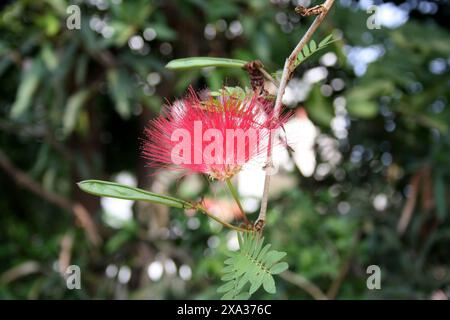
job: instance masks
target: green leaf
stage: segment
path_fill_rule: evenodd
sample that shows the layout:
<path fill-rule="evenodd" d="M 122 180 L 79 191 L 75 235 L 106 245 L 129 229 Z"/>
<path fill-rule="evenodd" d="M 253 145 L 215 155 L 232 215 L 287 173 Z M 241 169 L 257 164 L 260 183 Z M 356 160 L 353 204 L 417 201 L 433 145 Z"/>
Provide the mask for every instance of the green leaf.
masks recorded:
<path fill-rule="evenodd" d="M 130 100 L 129 93 L 132 92 L 131 80 L 126 72 L 122 70 L 112 69 L 108 71 L 107 76 L 108 85 L 109 93 L 115 103 L 116 111 L 125 119 L 129 117 L 131 113 Z"/>
<path fill-rule="evenodd" d="M 193 208 L 192 204 L 183 200 L 171 197 L 160 195 L 137 188 L 106 181 L 96 180 L 86 180 L 78 183 L 80 189 L 88 193 L 99 196 L 116 198 L 129 200 L 144 201 L 165 205 L 178 208 Z"/>
<path fill-rule="evenodd" d="M 257 291 L 262 284 L 263 284 L 264 278 L 265 277 L 257 277 L 253 283 L 252 281 L 249 292 L 250 295 Z"/>
<path fill-rule="evenodd" d="M 247 292 L 243 292 L 239 294 L 235 297 L 235 300 L 248 300 L 250 298 L 250 294 Z"/>
<path fill-rule="evenodd" d="M 252 247 L 253 242 L 251 241 L 251 237 L 250 233 L 245 233 L 243 236 L 243 243 L 241 251 L 247 253 L 249 252 L 251 245 Z"/>
<path fill-rule="evenodd" d="M 335 41 L 334 40 L 330 41 L 331 38 L 332 40 L 332 34 L 325 38 L 320 42 L 318 46 L 314 40 L 312 40 L 303 47 L 302 51 L 298 54 L 297 59 L 295 66 L 296 67 L 310 56 L 314 54 L 316 52 L 324 48 L 331 43 Z"/>
<path fill-rule="evenodd" d="M 318 47 L 321 48 L 329 44 L 329 41 L 332 39 L 333 35 L 334 34 L 331 34 L 326 37 L 319 43 Z"/>
<path fill-rule="evenodd" d="M 195 57 L 189 58 L 176 59 L 169 62 L 165 67 L 172 70 L 177 70 L 192 69 L 208 67 L 221 67 L 238 68 L 242 68 L 247 62 L 242 60 L 230 59 L 226 58 L 204 57 Z"/>
<path fill-rule="evenodd" d="M 256 240 L 256 245 L 252 250 L 251 254 L 254 259 L 256 259 L 259 254 L 260 253 L 264 242 L 264 238 L 260 238 L 257 242 Z"/>
<path fill-rule="evenodd" d="M 223 276 L 221 278 L 222 281 L 229 281 L 234 279 L 235 278 L 235 274 L 233 273 L 230 273 L 226 274 Z"/>
<path fill-rule="evenodd" d="M 249 264 L 248 264 L 249 262 L 246 256 L 239 256 L 239 260 L 238 258 L 235 263 L 236 274 L 237 276 L 241 276 L 247 272 L 248 272 Z"/>
<path fill-rule="evenodd" d="M 210 94 L 212 96 L 231 96 L 236 97 L 241 99 L 245 99 L 247 97 L 251 97 L 253 93 L 251 89 L 246 87 L 245 89 L 240 87 L 232 87 L 226 86 L 221 89 L 216 91 L 211 91 Z"/>
<path fill-rule="evenodd" d="M 227 265 L 222 271 L 225 273 L 233 272 L 235 268 L 235 266 L 233 265 Z"/>
<path fill-rule="evenodd" d="M 306 58 L 311 54 L 310 49 L 309 51 L 308 45 L 305 45 L 303 49 L 302 50 L 303 54 L 305 57 Z"/>
<path fill-rule="evenodd" d="M 48 69 L 52 71 L 56 69 L 59 63 L 58 58 L 56 54 L 50 45 L 51 44 L 45 43 L 41 51 L 41 56 L 43 61 Z"/>
<path fill-rule="evenodd" d="M 243 243 L 243 236 L 241 236 L 238 232 L 237 236 L 240 250 L 241 249 L 242 251 Z"/>
<path fill-rule="evenodd" d="M 311 52 L 315 52 L 317 49 L 317 45 L 315 41 L 313 40 L 311 40 L 309 44 L 309 48 Z"/>
<path fill-rule="evenodd" d="M 230 291 L 226 293 L 221 297 L 221 300 L 233 300 L 235 297 L 234 291 Z"/>
<path fill-rule="evenodd" d="M 236 294 L 242 290 L 245 285 L 248 281 L 248 278 L 245 277 L 245 274 L 244 276 L 237 280 L 237 285 L 235 289 L 236 290 Z"/>
<path fill-rule="evenodd" d="M 348 113 L 352 116 L 363 119 L 369 119 L 373 118 L 377 115 L 378 111 L 378 107 L 377 104 L 372 101 L 364 99 L 359 100 L 357 99 L 349 98 L 347 102 L 347 107 Z"/>
<path fill-rule="evenodd" d="M 266 291 L 274 293 L 276 289 L 272 274 L 280 273 L 287 269 L 288 265 L 286 262 L 276 263 L 287 254 L 275 250 L 269 251 L 270 244 L 264 245 L 264 239 L 259 234 L 249 233 L 238 233 L 238 238 L 240 242 L 240 250 L 234 253 L 232 258 L 227 258 L 223 271 L 224 275 L 221 279 L 228 282 L 221 286 L 218 291 L 224 293 L 222 299 L 238 299 L 242 297 L 248 298 L 263 285 Z M 249 293 L 241 292 L 247 283 L 250 283 Z"/>
<path fill-rule="evenodd" d="M 217 291 L 218 293 L 227 292 L 233 288 L 235 284 L 235 282 L 233 281 L 229 281 L 231 282 L 228 282 L 218 288 Z"/>
<path fill-rule="evenodd" d="M 268 245 L 265 245 L 263 249 L 260 252 L 257 257 L 257 260 L 262 260 L 262 257 L 264 257 L 266 253 L 267 253 L 271 246 L 271 244 L 266 244 Z"/>
<path fill-rule="evenodd" d="M 166 24 L 160 23 L 156 23 L 158 24 L 151 24 L 147 27 L 150 27 L 154 29 L 156 33 L 156 38 L 162 41 L 172 41 L 176 39 L 177 37 L 177 32 Z"/>
<path fill-rule="evenodd" d="M 327 127 L 329 127 L 332 120 L 334 116 L 334 109 L 331 103 L 330 99 L 325 98 L 322 94 L 318 85 L 315 85 L 312 90 L 309 98 L 306 104 L 306 107 L 308 114 L 314 123 Z"/>
<path fill-rule="evenodd" d="M 378 110 L 377 97 L 384 95 L 389 95 L 394 91 L 395 87 L 391 81 L 385 80 L 376 80 L 361 85 L 357 88 L 350 89 L 347 93 L 347 109 L 350 115 L 356 117 L 364 119 L 368 119 L 373 118 L 378 114 Z"/>
<path fill-rule="evenodd" d="M 270 274 L 265 274 L 263 280 L 263 289 L 269 293 L 274 294 L 276 293 L 276 289 L 275 282 L 273 278 Z"/>
<path fill-rule="evenodd" d="M 23 71 L 20 84 L 17 93 L 15 102 L 12 106 L 10 115 L 14 119 L 18 118 L 27 111 L 28 107 L 29 107 L 33 96 L 38 87 L 43 72 L 43 68 L 42 64 L 39 60 L 35 60 L 30 67 Z"/>
<path fill-rule="evenodd" d="M 260 239 L 258 235 L 254 235 L 255 239 L 252 239 L 254 240 L 250 242 L 251 244 L 250 248 L 249 246 L 248 254 L 251 256 L 253 256 L 253 252 L 254 254 L 255 250 L 257 250 L 260 243 Z"/>
<path fill-rule="evenodd" d="M 232 290 L 222 296 L 221 300 L 235 300 L 239 299 L 238 297 L 244 293 L 236 294 L 236 292 Z M 248 297 L 250 296 L 247 292 Z M 244 300 L 243 298 L 242 300 Z M 248 298 L 247 299 L 248 301 Z"/>
<path fill-rule="evenodd" d="M 63 132 L 65 136 L 71 133 L 75 127 L 78 116 L 81 109 L 85 103 L 89 95 L 89 90 L 83 89 L 69 97 L 67 104 L 66 110 L 63 117 Z"/>
<path fill-rule="evenodd" d="M 269 265 L 271 265 L 277 262 L 283 258 L 286 254 L 287 253 L 283 252 L 273 250 L 269 252 L 268 252 L 266 256 L 263 260 L 264 264 Z"/>
<path fill-rule="evenodd" d="M 246 270 L 244 277 L 245 277 L 252 283 L 256 281 L 263 271 L 262 270 L 260 266 L 256 264 L 250 264 Z"/>
<path fill-rule="evenodd" d="M 285 262 L 281 262 L 276 264 L 270 268 L 270 273 L 273 274 L 278 274 L 283 272 L 288 269 L 288 264 Z"/>
<path fill-rule="evenodd" d="M 37 26 L 38 24 L 40 28 L 44 30 L 46 35 L 50 37 L 56 35 L 59 31 L 61 27 L 61 25 L 60 21 L 57 16 L 54 15 L 54 14 L 48 13 L 44 15 L 39 15 L 36 20 Z"/>

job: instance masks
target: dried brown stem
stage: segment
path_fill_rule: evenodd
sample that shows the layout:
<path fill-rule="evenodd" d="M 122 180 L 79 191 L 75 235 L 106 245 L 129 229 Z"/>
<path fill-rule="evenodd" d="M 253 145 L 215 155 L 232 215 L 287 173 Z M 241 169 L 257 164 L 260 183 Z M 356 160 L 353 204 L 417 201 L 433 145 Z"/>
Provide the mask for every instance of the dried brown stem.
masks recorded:
<path fill-rule="evenodd" d="M 282 105 L 282 100 L 288 81 L 296 66 L 295 65 L 296 59 L 303 48 L 309 41 L 316 30 L 325 18 L 334 2 L 334 0 L 326 0 L 323 6 L 324 9 L 322 13 L 316 17 L 314 21 L 299 42 L 285 62 L 281 79 L 277 94 L 274 110 L 274 120 L 276 121 L 280 114 Z M 257 223 L 264 225 L 266 218 L 268 200 L 268 196 L 270 184 L 270 179 L 273 169 L 272 153 L 273 149 L 273 142 L 276 135 L 272 132 L 269 138 L 267 153 L 267 160 L 265 168 L 266 172 L 263 195 L 261 202 L 261 206 L 258 218 L 256 222 Z"/>

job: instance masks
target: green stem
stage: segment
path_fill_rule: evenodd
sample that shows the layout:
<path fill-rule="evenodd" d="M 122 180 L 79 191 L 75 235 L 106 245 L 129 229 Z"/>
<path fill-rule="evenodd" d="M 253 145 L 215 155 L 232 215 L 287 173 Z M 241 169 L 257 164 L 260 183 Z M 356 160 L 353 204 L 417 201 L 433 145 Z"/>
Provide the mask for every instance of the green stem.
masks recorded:
<path fill-rule="evenodd" d="M 197 204 L 196 209 L 202 212 L 210 218 L 221 224 L 226 227 L 237 231 L 244 232 L 252 232 L 252 230 L 245 229 L 237 226 L 235 226 L 221 219 L 207 211 L 203 206 Z"/>
<path fill-rule="evenodd" d="M 243 218 L 246 223 L 249 223 L 249 221 L 244 211 L 239 198 L 237 191 L 233 185 L 230 179 L 226 179 L 226 182 L 229 189 L 240 210 Z"/>

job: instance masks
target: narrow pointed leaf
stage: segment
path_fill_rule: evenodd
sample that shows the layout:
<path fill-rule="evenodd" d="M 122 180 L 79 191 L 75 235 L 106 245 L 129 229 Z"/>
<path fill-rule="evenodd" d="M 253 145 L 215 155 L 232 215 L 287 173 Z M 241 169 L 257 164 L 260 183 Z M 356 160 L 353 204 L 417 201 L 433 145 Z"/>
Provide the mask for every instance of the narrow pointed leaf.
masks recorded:
<path fill-rule="evenodd" d="M 307 57 L 312 53 L 310 51 L 308 45 L 305 45 L 302 51 L 304 56 Z"/>
<path fill-rule="evenodd" d="M 172 70 L 177 70 L 192 69 L 208 67 L 220 67 L 237 68 L 241 68 L 248 62 L 241 60 L 224 58 L 206 57 L 194 57 L 190 58 L 175 59 L 169 62 L 165 67 Z"/>
<path fill-rule="evenodd" d="M 288 264 L 285 262 L 281 262 L 276 264 L 270 268 L 270 273 L 273 274 L 278 274 L 283 272 L 288 269 Z"/>
<path fill-rule="evenodd" d="M 318 46 L 320 48 L 328 44 L 328 42 L 332 39 L 333 35 L 334 34 L 330 34 L 321 41 Z"/>
<path fill-rule="evenodd" d="M 107 74 L 108 89 L 111 97 L 115 102 L 116 110 L 122 118 L 126 119 L 130 117 L 131 112 L 130 95 L 132 84 L 131 80 L 128 74 L 123 70 L 110 69 Z"/>
<path fill-rule="evenodd" d="M 229 272 L 233 273 L 235 268 L 234 265 L 226 265 L 228 266 L 224 267 L 222 271 L 224 272 L 222 273 L 231 273 Z"/>
<path fill-rule="evenodd" d="M 245 277 L 242 277 L 238 282 L 236 288 L 234 289 L 239 292 L 245 285 L 248 281 L 249 280 Z"/>
<path fill-rule="evenodd" d="M 249 280 L 251 283 L 255 282 L 260 275 L 262 271 L 261 268 L 253 264 L 251 264 L 247 270 L 246 274 L 245 275 Z"/>
<path fill-rule="evenodd" d="M 259 288 L 263 283 L 264 277 L 258 277 L 251 285 L 250 289 L 249 291 L 250 295 L 257 291 Z"/>
<path fill-rule="evenodd" d="M 218 288 L 217 291 L 218 293 L 227 292 L 233 288 L 235 284 L 235 282 L 233 281 L 229 281 L 231 282 L 228 282 Z"/>
<path fill-rule="evenodd" d="M 228 292 L 221 297 L 221 300 L 233 300 L 235 298 L 234 293 L 233 291 L 230 291 Z"/>
<path fill-rule="evenodd" d="M 242 250 L 243 243 L 243 239 L 242 235 L 238 233 L 237 236 L 240 250 Z"/>
<path fill-rule="evenodd" d="M 235 252 L 231 251 L 227 251 L 226 253 L 225 251 L 225 255 L 228 257 L 232 257 L 231 258 L 235 257 L 236 253 L 235 255 Z"/>
<path fill-rule="evenodd" d="M 223 282 L 233 280 L 235 277 L 234 273 L 228 273 L 221 277 L 221 281 L 225 281 Z"/>
<path fill-rule="evenodd" d="M 66 109 L 63 118 L 63 133 L 66 135 L 70 134 L 76 126 L 76 122 L 79 117 L 79 114 L 89 96 L 89 89 L 82 89 L 68 98 Z"/>
<path fill-rule="evenodd" d="M 276 291 L 275 282 L 273 278 L 270 274 L 266 274 L 263 279 L 263 287 L 265 291 L 272 294 L 276 293 Z"/>
<path fill-rule="evenodd" d="M 235 297 L 235 300 L 248 300 L 250 298 L 250 294 L 247 292 L 243 292 L 239 294 Z"/>
<path fill-rule="evenodd" d="M 252 253 L 252 258 L 256 259 L 260 252 L 263 244 L 264 242 L 264 238 L 260 238 L 262 239 L 259 239 L 257 244 Z"/>
<path fill-rule="evenodd" d="M 43 69 L 42 64 L 39 60 L 35 60 L 30 67 L 24 70 L 22 75 L 22 79 L 18 88 L 15 101 L 11 109 L 10 114 L 13 119 L 17 119 L 18 118 L 27 111 L 31 104 L 33 96 L 37 89 L 43 73 Z"/>
<path fill-rule="evenodd" d="M 263 249 L 260 252 L 257 258 L 258 262 L 259 261 L 263 260 L 263 258 L 270 248 L 271 246 L 271 244 L 266 244 L 268 245 L 265 245 Z"/>
<path fill-rule="evenodd" d="M 99 196 L 123 199 L 129 200 L 144 201 L 165 205 L 178 208 L 192 208 L 192 204 L 183 200 L 171 197 L 160 195 L 137 188 L 106 181 L 96 180 L 87 180 L 77 183 L 81 190 L 91 194 Z"/>
<path fill-rule="evenodd" d="M 253 235 L 250 242 L 250 246 L 248 252 L 249 255 L 252 256 L 254 252 L 257 248 L 259 243 L 259 239 L 257 235 Z"/>
<path fill-rule="evenodd" d="M 317 49 L 317 45 L 315 41 L 313 40 L 311 40 L 309 44 L 309 48 L 312 53 L 316 51 Z"/>
<path fill-rule="evenodd" d="M 281 252 L 273 250 L 274 251 L 270 251 L 263 260 L 264 264 L 270 266 L 282 259 L 286 254 L 285 252 Z"/>

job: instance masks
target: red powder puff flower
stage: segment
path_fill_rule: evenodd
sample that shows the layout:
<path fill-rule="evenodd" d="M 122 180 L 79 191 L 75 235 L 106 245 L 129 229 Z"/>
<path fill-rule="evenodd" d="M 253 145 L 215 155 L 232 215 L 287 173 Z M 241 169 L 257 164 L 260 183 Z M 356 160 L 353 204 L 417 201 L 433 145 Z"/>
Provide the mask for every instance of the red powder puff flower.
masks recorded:
<path fill-rule="evenodd" d="M 243 166 L 260 155 L 265 155 L 270 130 L 277 130 L 283 121 L 273 121 L 272 113 L 268 102 L 263 102 L 255 95 L 242 96 L 238 94 L 230 93 L 215 97 L 208 94 L 204 100 L 192 91 L 188 97 L 164 108 L 162 114 L 157 118 L 151 121 L 149 126 L 145 130 L 146 139 L 143 148 L 143 156 L 148 160 L 151 167 L 166 167 L 184 169 L 191 173 L 201 173 L 208 174 L 211 178 L 221 180 L 229 179 L 241 170 Z"/>

